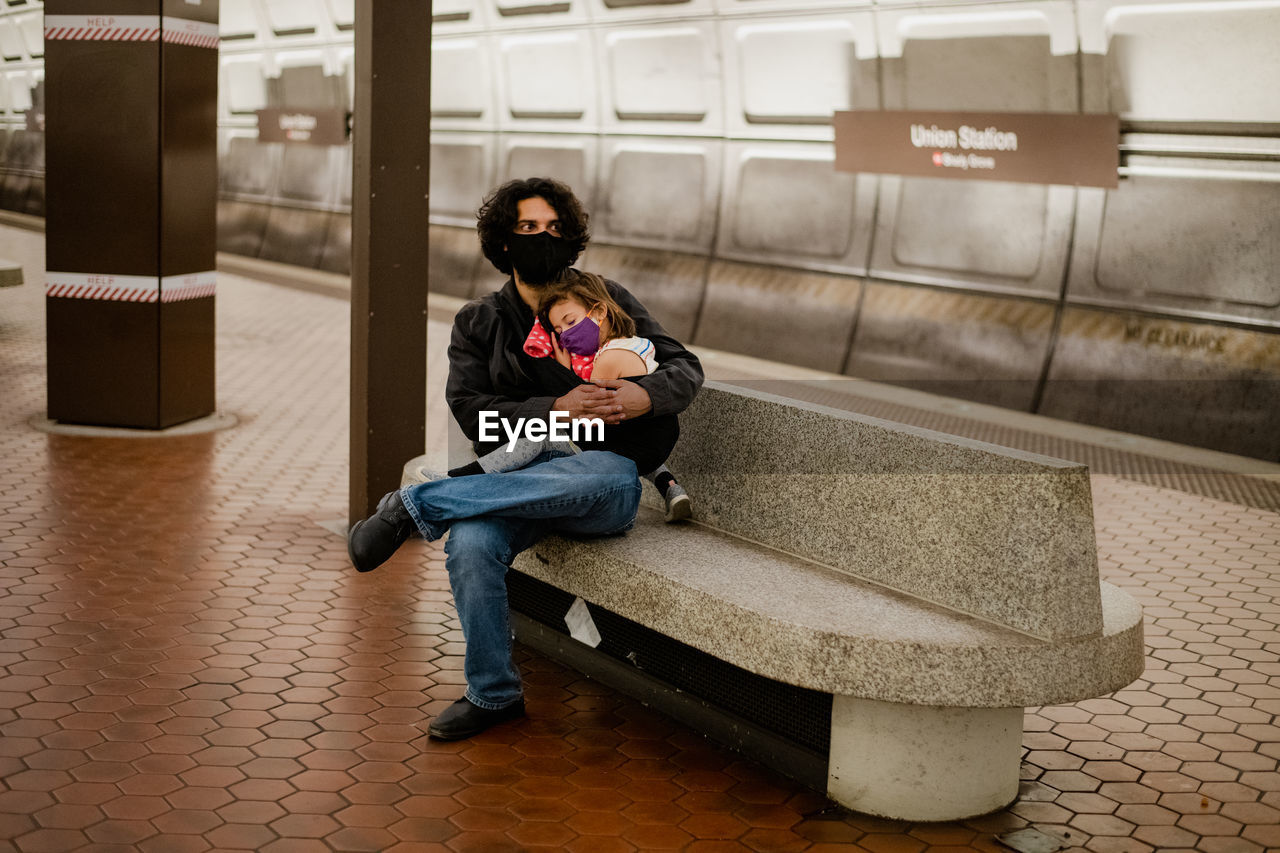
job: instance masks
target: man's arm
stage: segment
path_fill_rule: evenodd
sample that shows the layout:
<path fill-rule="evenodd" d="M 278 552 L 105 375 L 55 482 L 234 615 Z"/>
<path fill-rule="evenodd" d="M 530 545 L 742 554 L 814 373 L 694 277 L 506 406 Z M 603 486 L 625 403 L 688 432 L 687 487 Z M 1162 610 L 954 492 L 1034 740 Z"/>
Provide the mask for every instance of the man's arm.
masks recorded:
<path fill-rule="evenodd" d="M 636 322 L 637 336 L 650 339 L 655 346 L 658 369 L 652 374 L 634 379 L 649 395 L 654 415 L 676 414 L 682 411 L 693 401 L 705 378 L 699 360 L 678 341 L 667 333 L 657 321 L 653 319 L 643 305 L 623 287 L 611 281 L 606 283 L 610 292 L 623 310 Z"/>
<path fill-rule="evenodd" d="M 481 411 L 496 411 L 500 416 L 513 422 L 520 418 L 547 419 L 556 398 L 552 396 L 537 396 L 520 399 L 501 395 L 493 386 L 490 362 L 500 347 L 498 321 L 493 309 L 482 303 L 472 302 L 462 308 L 455 317 L 448 354 L 450 367 L 446 387 L 446 401 L 463 432 L 472 442 L 479 441 L 479 416 Z"/>

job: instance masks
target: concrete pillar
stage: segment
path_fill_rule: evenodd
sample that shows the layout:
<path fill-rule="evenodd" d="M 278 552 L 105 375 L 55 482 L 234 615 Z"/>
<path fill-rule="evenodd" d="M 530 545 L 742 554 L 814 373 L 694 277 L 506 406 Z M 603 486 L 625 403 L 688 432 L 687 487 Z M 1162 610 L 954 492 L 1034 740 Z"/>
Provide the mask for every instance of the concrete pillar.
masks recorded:
<path fill-rule="evenodd" d="M 859 812 L 907 821 L 950 821 L 987 814 L 1010 804 L 1018 794 L 1023 708 L 940 708 L 892 703 L 836 695 L 833 704 L 827 793 L 838 803 Z"/>
<path fill-rule="evenodd" d="M 47 212 L 46 219 L 48 414 L 51 419 L 72 423 L 160 429 L 214 412 L 214 304 L 216 236 L 216 113 L 218 66 L 218 0 L 46 0 L 45 15 Z"/>

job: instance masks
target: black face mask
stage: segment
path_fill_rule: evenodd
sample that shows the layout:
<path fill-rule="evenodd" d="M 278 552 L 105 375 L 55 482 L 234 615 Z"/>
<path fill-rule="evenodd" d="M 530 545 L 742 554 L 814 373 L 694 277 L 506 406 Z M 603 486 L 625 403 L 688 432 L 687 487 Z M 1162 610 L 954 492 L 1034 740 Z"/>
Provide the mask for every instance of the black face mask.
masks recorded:
<path fill-rule="evenodd" d="M 556 280 L 569 266 L 576 257 L 574 247 L 568 241 L 544 231 L 536 234 L 513 234 L 507 237 L 508 258 L 524 283 L 535 286 L 546 285 Z"/>

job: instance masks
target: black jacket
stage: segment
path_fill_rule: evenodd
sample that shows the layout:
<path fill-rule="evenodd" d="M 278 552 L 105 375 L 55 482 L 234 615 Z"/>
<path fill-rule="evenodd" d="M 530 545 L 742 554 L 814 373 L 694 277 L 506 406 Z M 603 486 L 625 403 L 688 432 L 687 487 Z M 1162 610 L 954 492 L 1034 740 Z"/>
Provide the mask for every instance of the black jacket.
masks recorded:
<path fill-rule="evenodd" d="M 512 423 L 519 418 L 547 419 L 555 400 L 585 381 L 552 358 L 533 358 L 523 352 L 523 345 L 533 325 L 534 315 L 521 298 L 511 278 L 503 288 L 465 305 L 455 317 L 449 350 L 450 369 L 445 396 L 455 418 L 480 455 L 502 446 L 503 442 L 479 443 L 479 412 L 494 411 Z M 690 404 L 704 380 L 699 360 L 663 329 L 631 294 L 614 282 L 606 281 L 606 287 L 623 310 L 634 319 L 638 335 L 654 342 L 659 368 L 651 375 L 631 378 L 649 394 L 653 410 L 640 418 L 605 427 L 604 441 L 579 443 L 585 449 L 609 450 L 634 460 L 640 473 L 650 472 L 666 459 L 679 435 L 676 415 Z"/>

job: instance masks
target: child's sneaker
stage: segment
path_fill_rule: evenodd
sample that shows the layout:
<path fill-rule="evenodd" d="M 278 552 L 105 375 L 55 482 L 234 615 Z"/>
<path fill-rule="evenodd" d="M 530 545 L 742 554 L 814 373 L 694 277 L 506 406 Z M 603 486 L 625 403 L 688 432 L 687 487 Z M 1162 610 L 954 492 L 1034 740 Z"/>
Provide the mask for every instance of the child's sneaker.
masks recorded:
<path fill-rule="evenodd" d="M 665 522 L 670 523 L 689 519 L 691 515 L 691 500 L 685 490 L 677 482 L 671 482 L 663 495 L 665 506 Z"/>

